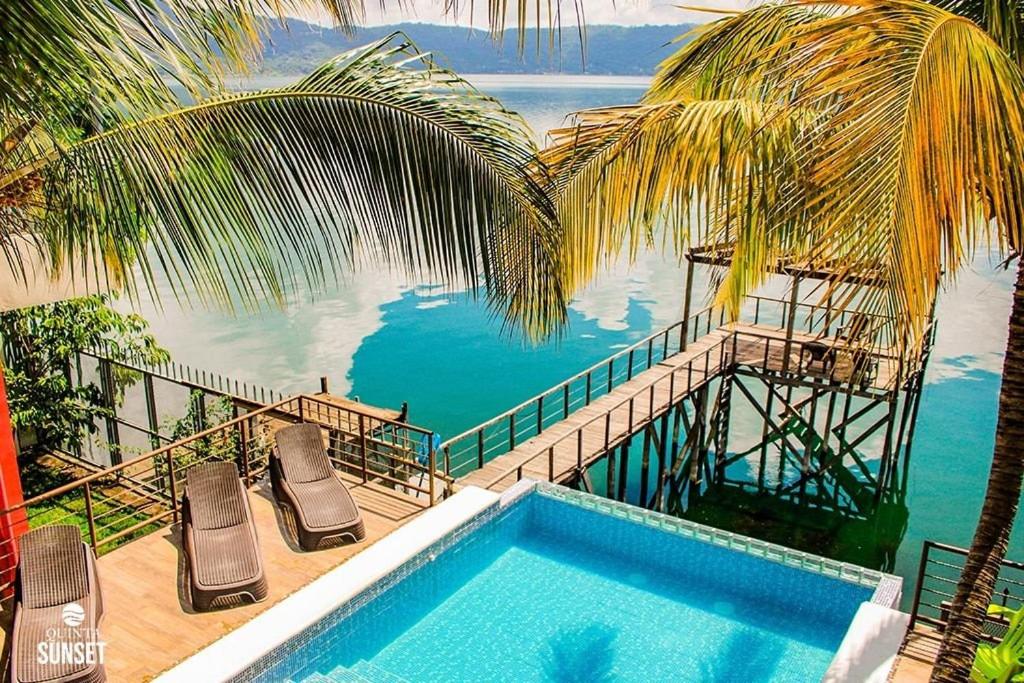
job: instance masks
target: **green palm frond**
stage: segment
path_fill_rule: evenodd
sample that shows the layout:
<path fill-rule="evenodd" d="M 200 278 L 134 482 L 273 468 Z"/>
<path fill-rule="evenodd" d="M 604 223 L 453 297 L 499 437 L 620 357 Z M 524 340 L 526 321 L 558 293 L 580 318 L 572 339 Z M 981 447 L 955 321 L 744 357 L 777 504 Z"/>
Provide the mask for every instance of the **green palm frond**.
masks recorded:
<path fill-rule="evenodd" d="M 316 9 L 325 10 L 342 26 L 351 27 L 361 16 L 363 0 L 116 0 L 108 3 L 91 0 L 26 0 L 0 3 L 0 68 L 5 76 L 0 84 L 0 107 L 6 115 L 84 126 L 86 130 L 127 113 L 151 113 L 172 108 L 178 103 L 166 81 L 176 81 L 196 95 L 216 91 L 217 80 L 224 67 L 243 69 L 259 56 L 260 35 L 268 19 Z"/>
<path fill-rule="evenodd" d="M 167 273 L 177 296 L 188 298 L 190 288 L 204 301 L 222 302 L 237 294 L 247 306 L 255 306 L 268 296 L 279 300 L 285 288 L 300 278 L 317 288 L 333 273 L 367 262 L 474 287 L 482 280 L 493 303 L 532 331 L 544 332 L 564 318 L 564 303 L 558 286 L 553 211 L 542 190 L 528 176 L 525 168 L 536 152 L 524 121 L 450 72 L 440 68 L 399 35 L 344 54 L 290 87 L 224 97 L 119 127 L 64 149 L 56 148 L 0 176 L 0 197 L 15 197 L 0 214 L 6 227 L 27 221 L 52 249 L 55 261 L 79 269 L 89 255 L 103 254 L 110 275 L 122 276 L 137 259 L 143 279 L 152 287 L 157 266 Z"/>

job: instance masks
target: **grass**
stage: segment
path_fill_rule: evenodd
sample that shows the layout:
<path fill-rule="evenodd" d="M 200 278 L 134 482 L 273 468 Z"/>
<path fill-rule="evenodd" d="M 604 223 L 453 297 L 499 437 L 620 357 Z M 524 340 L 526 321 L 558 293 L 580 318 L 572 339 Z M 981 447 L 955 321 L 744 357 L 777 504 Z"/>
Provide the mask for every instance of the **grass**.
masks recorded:
<path fill-rule="evenodd" d="M 145 520 L 150 516 L 141 509 L 144 500 L 131 493 L 117 482 L 99 480 L 92 487 L 91 496 L 92 510 L 97 529 L 98 542 Z M 64 494 L 47 499 L 29 507 L 27 512 L 30 528 L 54 524 L 71 524 L 79 527 L 84 540 L 89 540 L 89 527 L 84 488 L 77 488 Z M 27 500 L 72 482 L 89 473 L 84 469 L 75 467 L 50 456 L 42 456 L 23 462 L 21 468 L 24 495 Z M 133 533 L 99 546 L 98 550 L 100 554 L 110 551 L 137 537 L 153 532 L 163 526 L 157 522 L 140 528 Z M 140 506 L 125 506 L 133 498 L 139 499 Z"/>

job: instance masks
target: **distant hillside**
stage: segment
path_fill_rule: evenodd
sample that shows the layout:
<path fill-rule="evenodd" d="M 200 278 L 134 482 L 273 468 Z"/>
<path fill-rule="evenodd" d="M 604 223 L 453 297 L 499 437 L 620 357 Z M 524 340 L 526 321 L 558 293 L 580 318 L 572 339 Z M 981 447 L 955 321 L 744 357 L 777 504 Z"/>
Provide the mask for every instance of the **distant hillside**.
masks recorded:
<path fill-rule="evenodd" d="M 323 28 L 290 19 L 287 30 L 275 26 L 267 45 L 262 73 L 267 75 L 304 74 L 319 64 L 352 47 L 368 43 L 398 31 L 406 33 L 420 49 L 436 54 L 442 63 L 458 72 L 507 74 L 550 73 L 608 75 L 651 75 L 656 65 L 674 50 L 668 43 L 693 28 L 689 24 L 631 27 L 604 25 L 587 27 L 587 61 L 584 69 L 581 59 L 579 34 L 573 26 L 561 31 L 561 49 L 548 53 L 548 31 L 541 30 L 541 50 L 539 56 L 536 47 L 537 32 L 534 28 L 527 32 L 527 48 L 521 59 L 517 54 L 515 33 L 508 30 L 501 44 L 495 44 L 486 32 L 467 28 L 413 23 L 363 28 L 351 37 L 337 30 Z"/>

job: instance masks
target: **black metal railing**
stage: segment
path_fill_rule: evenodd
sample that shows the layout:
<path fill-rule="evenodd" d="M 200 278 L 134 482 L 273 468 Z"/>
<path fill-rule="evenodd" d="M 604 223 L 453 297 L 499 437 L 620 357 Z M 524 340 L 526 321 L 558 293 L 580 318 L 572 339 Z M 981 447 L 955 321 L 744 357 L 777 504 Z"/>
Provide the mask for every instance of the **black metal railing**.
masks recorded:
<path fill-rule="evenodd" d="M 919 624 L 924 624 L 943 631 L 948 621 L 949 612 L 968 553 L 967 549 L 927 540 L 923 544 L 911 611 L 910 629 Z M 1017 608 L 1024 604 L 1024 564 L 1004 558 L 992 598 L 992 603 Z M 1000 619 L 989 619 L 983 631 L 986 640 L 998 641 L 1005 630 L 1005 622 Z"/>
<path fill-rule="evenodd" d="M 446 474 L 457 477 L 479 468 L 494 458 L 515 449 L 519 445 L 630 380 L 636 375 L 649 369 L 658 363 L 686 349 L 687 345 L 706 335 L 723 324 L 725 320 L 724 311 L 714 311 L 710 307 L 644 338 L 600 362 L 489 420 L 447 440 L 440 445 L 447 468 Z"/>

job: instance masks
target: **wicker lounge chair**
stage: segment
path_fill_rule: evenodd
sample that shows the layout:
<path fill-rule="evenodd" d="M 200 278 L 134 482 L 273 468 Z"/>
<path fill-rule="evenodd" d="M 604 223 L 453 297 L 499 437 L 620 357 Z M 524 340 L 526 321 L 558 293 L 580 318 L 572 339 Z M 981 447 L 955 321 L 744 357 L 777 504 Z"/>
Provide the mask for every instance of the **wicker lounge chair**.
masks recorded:
<path fill-rule="evenodd" d="M 42 526 L 28 532 L 20 540 L 20 559 L 16 582 L 16 603 L 11 651 L 10 680 L 16 683 L 40 683 L 51 681 L 66 683 L 98 683 L 106 680 L 100 653 L 102 647 L 97 628 L 104 612 L 93 552 L 81 539 L 79 527 L 67 525 Z M 61 647 L 70 644 L 84 654 L 80 657 L 68 656 L 67 650 L 61 653 Z M 44 643 L 53 644 L 41 662 L 40 645 Z"/>
<path fill-rule="evenodd" d="M 305 550 L 316 550 L 324 541 L 346 539 L 356 542 L 365 537 L 364 524 L 359 509 L 345 485 L 337 476 L 327 456 L 319 427 L 313 424 L 299 424 L 280 429 L 275 436 L 275 448 L 270 462 L 272 486 L 276 498 L 280 504 L 288 506 L 294 513 L 299 544 Z"/>
<path fill-rule="evenodd" d="M 249 597 L 259 602 L 267 596 L 267 583 L 248 497 L 235 465 L 229 462 L 211 462 L 198 465 L 187 471 L 183 510 L 183 544 L 188 563 L 192 605 L 197 610 L 210 610 L 218 599 Z"/>

